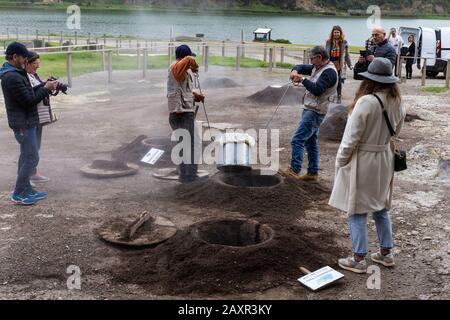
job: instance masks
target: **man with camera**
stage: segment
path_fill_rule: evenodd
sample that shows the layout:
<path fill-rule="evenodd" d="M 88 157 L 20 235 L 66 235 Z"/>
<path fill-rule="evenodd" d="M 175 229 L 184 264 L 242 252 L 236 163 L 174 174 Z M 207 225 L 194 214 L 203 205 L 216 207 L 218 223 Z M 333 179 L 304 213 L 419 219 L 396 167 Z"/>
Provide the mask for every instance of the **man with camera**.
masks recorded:
<path fill-rule="evenodd" d="M 43 199 L 47 196 L 45 192 L 38 192 L 32 188 L 30 181 L 30 177 L 33 173 L 39 161 L 39 154 L 37 142 L 36 129 L 39 122 L 37 104 L 41 101 L 57 88 L 57 81 L 48 81 L 39 89 L 34 91 L 31 85 L 25 69 L 27 58 L 31 57 L 30 53 L 24 45 L 17 42 L 13 42 L 7 48 L 5 53 L 7 62 L 0 68 L 0 79 L 5 102 L 9 126 L 13 131 L 16 139 L 20 146 L 20 155 L 18 165 L 18 175 L 15 188 L 11 198 L 14 203 L 25 205 L 33 205 L 39 200 Z"/>
<path fill-rule="evenodd" d="M 338 80 L 338 73 L 334 65 L 330 60 L 327 50 L 324 47 L 318 46 L 312 49 L 310 53 L 311 64 L 298 65 L 293 68 L 291 72 L 290 79 L 295 83 L 302 83 L 306 90 L 303 100 L 304 109 L 300 123 L 291 141 L 292 151 L 292 157 L 290 166 L 285 173 L 304 181 L 318 181 L 319 159 L 318 134 L 319 128 L 328 110 L 328 106 L 336 95 Z M 300 175 L 304 154 L 305 147 L 308 155 L 308 169 L 306 174 Z M 304 79 L 301 75 L 311 75 L 310 79 Z"/>
<path fill-rule="evenodd" d="M 372 40 L 374 43 L 374 45 L 370 47 L 365 51 L 361 51 L 361 55 L 358 61 L 355 65 L 354 72 L 354 78 L 357 80 L 363 80 L 359 75 L 359 73 L 366 72 L 370 63 L 377 57 L 387 58 L 392 64 L 393 68 L 395 68 L 397 61 L 397 53 L 395 48 L 391 45 L 386 37 L 386 31 L 381 27 L 375 27 L 372 31 Z"/>

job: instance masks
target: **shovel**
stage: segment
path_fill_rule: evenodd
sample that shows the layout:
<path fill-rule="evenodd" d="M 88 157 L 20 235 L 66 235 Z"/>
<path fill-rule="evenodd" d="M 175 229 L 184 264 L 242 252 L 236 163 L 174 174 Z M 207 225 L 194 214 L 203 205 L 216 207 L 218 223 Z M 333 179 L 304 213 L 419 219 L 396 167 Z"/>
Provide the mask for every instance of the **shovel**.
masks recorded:
<path fill-rule="evenodd" d="M 313 272 L 310 271 L 304 267 L 300 267 L 300 271 L 301 271 L 306 275 L 298 279 L 299 282 L 305 286 L 313 291 L 317 291 L 333 284 L 340 279 L 344 278 L 344 275 L 330 267 L 327 266 Z"/>

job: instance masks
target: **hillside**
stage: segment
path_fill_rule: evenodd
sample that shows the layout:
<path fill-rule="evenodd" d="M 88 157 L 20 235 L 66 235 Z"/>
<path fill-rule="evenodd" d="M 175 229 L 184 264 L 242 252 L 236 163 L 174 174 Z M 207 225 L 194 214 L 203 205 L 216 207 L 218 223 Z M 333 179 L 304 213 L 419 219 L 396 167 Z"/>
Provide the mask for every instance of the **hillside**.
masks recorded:
<path fill-rule="evenodd" d="M 22 0 L 15 3 L 60 3 L 58 4 L 74 3 L 86 6 L 124 6 L 155 7 L 193 8 L 209 10 L 214 9 L 242 10 L 251 11 L 278 11 L 282 10 L 314 14 L 366 14 L 366 9 L 371 5 L 379 5 L 385 15 L 422 15 L 427 14 L 450 15 L 450 0 L 433 0 L 429 1 L 421 0 L 328 0 L 82 0 L 74 1 L 52 0 Z M 0 4 L 7 2 L 11 2 L 8 0 L 0 0 Z"/>

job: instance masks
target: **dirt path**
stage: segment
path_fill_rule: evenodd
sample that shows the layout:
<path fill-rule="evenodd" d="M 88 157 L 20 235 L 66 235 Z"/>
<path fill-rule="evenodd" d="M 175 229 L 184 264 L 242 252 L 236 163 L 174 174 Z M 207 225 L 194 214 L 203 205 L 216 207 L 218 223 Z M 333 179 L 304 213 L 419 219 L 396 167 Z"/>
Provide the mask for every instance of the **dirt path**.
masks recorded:
<path fill-rule="evenodd" d="M 368 290 L 366 283 L 369 275 L 357 275 L 343 272 L 347 279 L 340 284 L 319 293 L 310 293 L 295 280 L 301 275 L 296 268 L 301 262 L 311 269 L 326 264 L 336 267 L 336 258 L 350 249 L 345 214 L 326 206 L 334 175 L 334 159 L 338 146 L 335 142 L 321 142 L 321 183 L 315 188 L 300 184 L 292 185 L 287 181 L 271 190 L 252 193 L 241 189 L 231 189 L 216 183 L 217 175 L 210 179 L 207 186 L 186 190 L 177 183 L 158 180 L 151 176 L 157 168 L 142 167 L 137 175 L 118 179 L 94 180 L 82 176 L 78 169 L 96 159 L 110 159 L 112 151 L 142 135 L 150 137 L 164 137 L 170 134 L 165 96 L 165 71 L 156 71 L 142 82 L 139 72 L 114 72 L 114 83 L 108 86 L 104 72 L 77 77 L 70 95 L 57 97 L 53 104 L 60 117 L 59 122 L 45 128 L 40 168 L 41 172 L 53 179 L 42 188 L 49 193 L 49 198 L 30 208 L 12 206 L 9 200 L 15 177 L 18 148 L 2 114 L 0 128 L 0 182 L 0 298 L 62 299 L 153 299 L 205 297 L 215 298 L 322 299 L 450 299 L 450 224 L 449 181 L 436 177 L 439 156 L 450 159 L 449 126 L 450 94 L 429 94 L 421 92 L 418 79 L 401 86 L 408 112 L 419 114 L 425 121 L 407 122 L 401 136 L 410 155 L 409 170 L 398 175 L 392 213 L 398 265 L 392 270 L 381 269 L 381 290 Z M 270 85 L 286 84 L 287 74 L 255 70 L 235 71 L 214 67 L 202 79 L 209 77 L 229 77 L 239 84 L 239 88 L 205 89 L 210 120 L 219 123 L 234 123 L 246 128 L 256 128 L 264 126 L 274 109 L 272 105 L 257 105 L 244 98 Z M 94 230 L 108 220 L 127 215 L 137 215 L 145 210 L 168 217 L 180 230 L 175 237 L 155 248 L 142 251 L 130 251 L 110 246 L 98 239 Z M 248 251 L 222 251 L 196 245 L 191 233 L 193 225 L 206 219 L 232 217 L 253 219 L 272 226 L 276 235 L 271 245 Z M 297 124 L 301 111 L 298 106 L 282 106 L 271 126 L 280 129 L 281 167 L 286 169 L 290 155 L 290 138 Z M 67 270 L 71 264 L 81 269 L 82 290 L 67 290 Z M 346 84 L 345 102 L 350 101 L 358 83 L 350 79 Z M 219 275 L 218 271 L 249 280 L 241 285 Z M 186 263 L 190 261 L 206 273 L 186 274 Z M 371 250 L 376 250 L 374 224 L 369 221 Z M 203 165 L 213 175 L 216 171 L 215 167 Z M 193 196 L 182 197 L 188 190 Z M 178 280 L 181 286 L 173 286 Z"/>

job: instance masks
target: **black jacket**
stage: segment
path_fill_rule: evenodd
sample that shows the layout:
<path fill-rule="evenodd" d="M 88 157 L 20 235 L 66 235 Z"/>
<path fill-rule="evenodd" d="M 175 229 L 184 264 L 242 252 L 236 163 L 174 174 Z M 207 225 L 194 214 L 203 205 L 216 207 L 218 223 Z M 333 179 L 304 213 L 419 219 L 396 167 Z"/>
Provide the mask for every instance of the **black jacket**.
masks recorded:
<path fill-rule="evenodd" d="M 50 90 L 44 87 L 39 88 L 38 90 L 34 91 L 31 85 L 25 70 L 15 68 L 10 63 L 5 63 L 0 70 L 0 79 L 6 107 L 9 127 L 13 129 L 29 128 L 39 125 L 39 120 L 37 108 L 37 104 L 50 94 Z"/>

